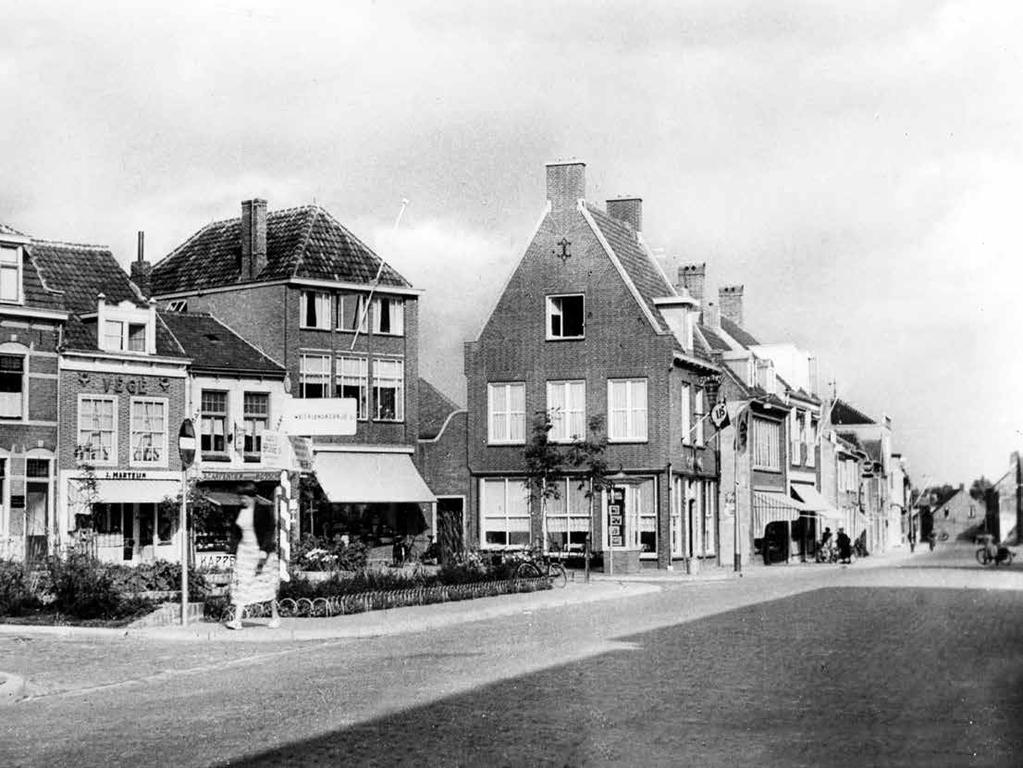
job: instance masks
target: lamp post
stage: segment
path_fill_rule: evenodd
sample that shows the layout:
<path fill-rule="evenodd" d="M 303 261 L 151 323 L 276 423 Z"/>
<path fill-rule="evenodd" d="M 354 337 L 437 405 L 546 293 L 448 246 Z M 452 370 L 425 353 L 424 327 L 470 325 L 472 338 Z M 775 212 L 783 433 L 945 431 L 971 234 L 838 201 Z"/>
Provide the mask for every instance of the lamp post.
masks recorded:
<path fill-rule="evenodd" d="M 179 532 L 181 544 L 181 626 L 187 626 L 188 598 L 188 555 L 187 512 L 187 472 L 194 460 L 196 443 L 194 428 L 191 420 L 186 418 L 182 422 L 179 432 L 178 448 L 182 467 L 181 478 L 181 503 L 179 519 Z"/>

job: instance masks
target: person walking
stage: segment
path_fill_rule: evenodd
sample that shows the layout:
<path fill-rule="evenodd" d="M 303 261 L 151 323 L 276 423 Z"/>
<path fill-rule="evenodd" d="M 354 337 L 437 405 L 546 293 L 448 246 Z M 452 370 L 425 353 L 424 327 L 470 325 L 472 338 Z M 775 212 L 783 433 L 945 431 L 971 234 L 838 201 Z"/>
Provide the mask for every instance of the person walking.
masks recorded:
<path fill-rule="evenodd" d="M 845 533 L 844 528 L 840 527 L 837 534 L 836 539 L 840 563 L 847 564 L 851 564 L 851 541 L 848 535 Z"/>
<path fill-rule="evenodd" d="M 908 540 L 911 552 L 912 554 L 915 550 L 916 538 L 915 531 L 911 530 L 910 531 L 908 536 Z"/>
<path fill-rule="evenodd" d="M 272 515 L 269 522 L 260 518 L 257 530 L 256 492 L 254 484 L 248 484 L 239 489 L 242 502 L 235 524 L 239 537 L 231 593 L 231 601 L 234 607 L 234 617 L 224 625 L 229 629 L 242 630 L 241 618 L 246 606 L 257 603 L 270 602 L 271 610 L 270 628 L 278 628 L 280 624 L 276 601 L 279 584 L 279 569 L 276 555 L 272 553 L 274 530 Z"/>

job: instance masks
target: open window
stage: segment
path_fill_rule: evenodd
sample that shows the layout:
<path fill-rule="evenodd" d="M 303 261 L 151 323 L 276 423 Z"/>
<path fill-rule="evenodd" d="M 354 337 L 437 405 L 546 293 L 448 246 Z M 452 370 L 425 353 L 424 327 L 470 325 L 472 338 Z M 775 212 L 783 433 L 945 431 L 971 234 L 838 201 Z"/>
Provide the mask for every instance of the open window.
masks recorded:
<path fill-rule="evenodd" d="M 581 293 L 572 295 L 548 296 L 546 300 L 547 328 L 547 340 L 568 339 L 578 339 L 584 337 L 584 297 Z"/>
<path fill-rule="evenodd" d="M 0 354 L 0 419 L 22 419 L 24 414 L 25 394 L 25 359 L 23 355 Z"/>

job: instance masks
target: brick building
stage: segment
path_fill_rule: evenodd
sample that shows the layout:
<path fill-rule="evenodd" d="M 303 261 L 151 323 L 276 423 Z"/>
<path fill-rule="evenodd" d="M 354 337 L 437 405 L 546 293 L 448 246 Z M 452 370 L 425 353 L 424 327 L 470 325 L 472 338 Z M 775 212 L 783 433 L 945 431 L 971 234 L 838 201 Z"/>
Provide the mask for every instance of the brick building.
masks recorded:
<path fill-rule="evenodd" d="M 429 487 L 436 496 L 436 520 L 433 526 L 442 545 L 456 552 L 463 548 L 466 538 L 466 513 L 470 484 L 466 453 L 467 449 L 467 411 L 445 396 L 425 380 L 420 380 L 419 392 L 420 402 L 420 436 L 417 449 L 417 463 Z"/>
<path fill-rule="evenodd" d="M 0 558 L 44 557 L 57 539 L 56 508 L 54 493 L 54 465 L 58 443 L 57 400 L 58 351 L 68 314 L 61 294 L 46 284 L 37 264 L 43 255 L 74 251 L 78 246 L 32 239 L 0 223 Z"/>
<path fill-rule="evenodd" d="M 435 501 L 413 462 L 419 434 L 418 291 L 324 209 L 314 205 L 269 212 L 263 199 L 242 202 L 242 216 L 206 225 L 150 269 L 139 267 L 139 282 L 149 282 L 148 291 L 170 310 L 209 313 L 240 333 L 263 354 L 285 367 L 284 387 L 294 397 L 319 401 L 352 399 L 357 415 L 355 435 L 317 436 L 313 442 L 316 487 L 306 489 L 301 517 L 303 530 L 328 535 L 356 530 L 376 537 L 421 532 L 433 515 L 422 506 Z M 200 412 L 201 424 L 215 423 Z M 213 434 L 199 434 L 200 440 L 214 438 Z"/>
<path fill-rule="evenodd" d="M 694 336 L 696 305 L 690 295 L 677 291 L 651 254 L 642 236 L 642 201 L 636 198 L 609 200 L 605 211 L 585 200 L 585 165 L 579 162 L 547 165 L 547 204 L 529 244 L 477 339 L 466 343 L 468 461 L 471 480 L 467 538 L 484 549 L 501 550 L 542 542 L 545 548 L 580 552 L 589 534 L 595 551 L 611 553 L 604 566 L 635 564 L 635 554 L 663 569 L 690 555 L 717 559 L 719 533 L 716 453 L 709 424 L 705 420 L 720 373 L 703 342 Z M 616 469 L 613 488 L 590 504 L 569 471 L 556 478 L 558 498 L 546 500 L 527 492 L 523 452 L 538 412 L 552 416 L 551 441 L 563 447 L 586 435 L 591 417 L 600 416 L 608 443 L 607 460 Z"/>

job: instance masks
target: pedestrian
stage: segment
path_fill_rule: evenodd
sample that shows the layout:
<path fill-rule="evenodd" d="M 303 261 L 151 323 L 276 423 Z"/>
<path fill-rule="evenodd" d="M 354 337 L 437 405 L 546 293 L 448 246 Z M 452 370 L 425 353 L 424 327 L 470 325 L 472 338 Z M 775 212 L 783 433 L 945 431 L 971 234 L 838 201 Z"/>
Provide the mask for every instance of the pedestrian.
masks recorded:
<path fill-rule="evenodd" d="M 928 535 L 927 539 L 928 539 L 929 548 L 932 552 L 934 550 L 936 541 L 936 533 L 932 530 Z"/>
<path fill-rule="evenodd" d="M 275 527 L 272 513 L 268 515 L 257 515 L 256 504 L 256 490 L 254 484 L 247 484 L 239 490 L 242 503 L 235 522 L 236 534 L 239 538 L 236 554 L 233 580 L 231 588 L 231 601 L 234 607 L 234 617 L 224 625 L 229 629 L 238 630 L 242 629 L 241 619 L 246 606 L 258 603 L 270 602 L 271 612 L 270 628 L 278 628 L 280 624 L 276 601 L 279 583 L 279 570 L 276 556 L 272 554 Z"/>
<path fill-rule="evenodd" d="M 908 540 L 910 548 L 912 554 L 915 550 L 916 538 L 915 531 L 911 530 L 908 536 Z"/>
<path fill-rule="evenodd" d="M 837 534 L 836 539 L 840 563 L 847 564 L 851 563 L 851 541 L 848 535 L 845 533 L 844 528 L 840 527 Z"/>

